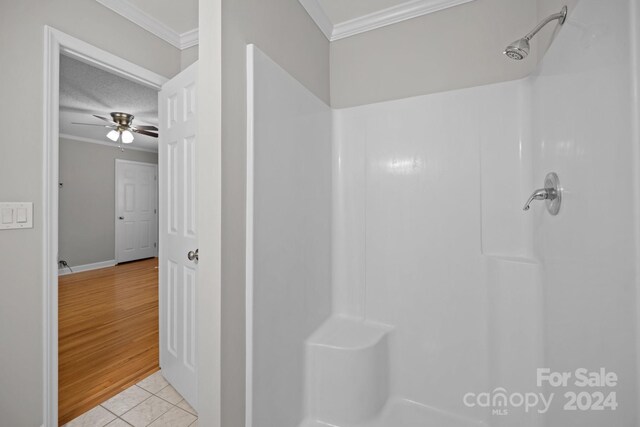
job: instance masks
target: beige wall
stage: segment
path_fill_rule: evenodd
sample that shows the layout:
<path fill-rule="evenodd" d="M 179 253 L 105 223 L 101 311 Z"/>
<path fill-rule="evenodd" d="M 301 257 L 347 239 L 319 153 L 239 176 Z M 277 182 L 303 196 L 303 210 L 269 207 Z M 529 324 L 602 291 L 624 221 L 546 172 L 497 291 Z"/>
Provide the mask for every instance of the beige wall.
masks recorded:
<path fill-rule="evenodd" d="M 59 258 L 66 260 L 71 267 L 105 261 L 115 260 L 115 160 L 120 159 L 157 164 L 158 157 L 156 153 L 127 149 L 123 152 L 115 147 L 84 142 L 60 139 L 59 181 L 64 185 L 59 191 Z"/>
<path fill-rule="evenodd" d="M 523 36 L 534 27 L 538 20 L 561 9 L 562 4 L 574 5 L 578 0 L 478 0 L 469 3 L 333 42 L 331 46 L 331 102 L 333 107 L 340 108 L 414 96 L 516 79 L 526 76 L 534 69 L 541 52 L 546 51 L 553 32 L 553 25 L 549 25 L 532 43 L 532 52 L 526 60 L 518 62 L 506 58 L 502 53 L 507 44 Z"/>
<path fill-rule="evenodd" d="M 244 425 L 245 337 L 245 235 L 246 135 L 246 81 L 245 48 L 247 43 L 253 43 L 324 101 L 329 102 L 329 43 L 302 7 L 297 0 L 223 0 L 222 28 L 223 32 L 223 84 L 222 209 L 222 388 L 222 427 L 240 427 Z"/>
<path fill-rule="evenodd" d="M 34 229 L 0 231 L 0 282 L 4 297 L 0 299 L 0 340 L 2 347 L 0 354 L 0 424 L 17 427 L 36 427 L 42 425 L 43 383 L 43 237 L 42 201 L 43 197 L 43 90 L 44 24 L 49 25 L 167 77 L 173 76 L 180 70 L 180 51 L 94 1 L 78 0 L 25 0 L 21 1 L 3 1 L 0 16 L 0 53 L 2 57 L 2 77 L 0 87 L 3 101 L 0 105 L 0 124 L 4 130 L 0 148 L 0 201 L 34 201 Z"/>

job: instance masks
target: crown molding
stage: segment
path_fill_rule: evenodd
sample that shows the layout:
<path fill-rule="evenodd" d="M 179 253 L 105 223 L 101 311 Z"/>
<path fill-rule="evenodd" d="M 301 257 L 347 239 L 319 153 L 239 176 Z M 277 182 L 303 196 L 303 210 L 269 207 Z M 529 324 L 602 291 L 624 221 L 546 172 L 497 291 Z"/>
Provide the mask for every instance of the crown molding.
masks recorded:
<path fill-rule="evenodd" d="M 149 32 L 177 48 L 182 50 L 198 44 L 198 28 L 186 32 L 181 34 L 175 31 L 162 22 L 151 16 L 126 0 L 95 0 L 99 3 L 115 12 Z"/>
<path fill-rule="evenodd" d="M 79 142 L 83 142 L 101 145 L 107 146 L 111 148 L 118 148 L 118 146 L 114 143 L 103 141 L 97 139 L 77 136 L 69 134 L 60 133 L 58 138 L 62 139 Z M 123 147 L 128 150 L 143 151 L 157 154 L 159 152 L 157 150 L 142 148 L 138 146 L 134 146 L 133 144 L 123 144 Z"/>
<path fill-rule="evenodd" d="M 350 20 L 335 24 L 332 23 L 318 0 L 299 0 L 308 13 L 320 29 L 330 41 L 334 41 L 379 28 L 442 10 L 476 0 L 411 0 L 404 3 Z"/>
<path fill-rule="evenodd" d="M 318 0 L 299 0 L 299 1 L 316 24 L 323 33 L 327 38 L 327 39 L 332 40 L 332 37 L 334 28 L 333 24 L 324 10 L 324 9 L 318 2 Z"/>
<path fill-rule="evenodd" d="M 180 35 L 181 45 L 180 49 L 184 49 L 189 48 L 193 46 L 198 45 L 199 41 L 199 29 L 195 27 L 194 29 L 186 32 Z"/>

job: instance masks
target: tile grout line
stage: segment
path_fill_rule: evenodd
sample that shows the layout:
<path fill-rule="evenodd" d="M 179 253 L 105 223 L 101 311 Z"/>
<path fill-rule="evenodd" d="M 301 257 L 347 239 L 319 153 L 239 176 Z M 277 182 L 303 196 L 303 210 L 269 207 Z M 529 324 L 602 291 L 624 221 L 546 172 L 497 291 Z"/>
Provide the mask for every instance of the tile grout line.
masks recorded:
<path fill-rule="evenodd" d="M 131 424 L 130 424 L 121 418 L 116 414 L 101 404 L 107 402 L 105 401 L 98 405 L 116 417 L 115 419 L 110 421 L 103 426 L 104 427 L 108 426 L 110 424 L 114 421 L 118 419 L 119 419 L 124 422 L 128 425 L 131 426 Z"/>
<path fill-rule="evenodd" d="M 171 407 L 165 411 L 156 418 L 149 422 L 146 426 L 150 425 L 168 412 L 175 407 L 190 415 L 195 416 L 196 418 L 193 423 L 189 424 L 189 427 L 193 425 L 198 419 L 198 415 L 192 413 L 184 409 L 177 406 L 181 401 L 186 400 L 178 393 L 182 399 L 176 404 L 174 404 L 158 395 L 158 393 L 170 386 L 172 385 L 167 382 L 167 385 L 158 391 L 159 392 L 154 393 L 135 383 L 132 387 L 134 386 L 138 387 L 147 392 L 151 395 L 121 415 L 123 416 L 154 396 L 165 402 L 170 404 Z M 126 420 L 117 415 L 115 416 L 130 425 Z"/>
<path fill-rule="evenodd" d="M 187 400 L 181 395 L 180 394 L 174 387 L 174 391 L 176 391 L 181 398 L 181 399 L 178 403 L 174 404 L 173 404 L 169 401 L 156 394 L 152 394 L 159 398 L 163 400 L 168 403 L 172 404 L 174 407 L 178 407 L 178 409 L 179 409 L 198 418 L 198 414 L 194 414 L 187 410 L 179 407 L 178 404 L 182 402 Z M 166 386 L 159 391 L 157 392 L 159 393 L 163 390 L 170 386 L 173 387 L 168 382 L 167 386 Z"/>
<path fill-rule="evenodd" d="M 148 400 L 155 395 L 150 393 L 150 396 L 149 396 L 131 408 L 120 415 L 119 418 L 131 411 L 140 405 Z M 146 391 L 148 392 L 149 391 L 145 390 Z"/>
<path fill-rule="evenodd" d="M 163 401 L 167 402 L 167 403 L 171 404 L 172 403 L 168 402 L 155 394 L 154 394 L 143 388 L 143 389 L 151 394 L 151 396 L 150 396 L 129 410 L 122 414 L 123 416 L 127 413 L 131 411 L 140 405 L 153 397 L 156 397 Z M 145 427 L 147 427 L 165 414 L 171 409 L 171 407 L 162 413 L 157 417 L 153 419 L 148 423 L 147 423 Z M 130 425 L 125 419 L 121 419 L 126 422 Z"/>

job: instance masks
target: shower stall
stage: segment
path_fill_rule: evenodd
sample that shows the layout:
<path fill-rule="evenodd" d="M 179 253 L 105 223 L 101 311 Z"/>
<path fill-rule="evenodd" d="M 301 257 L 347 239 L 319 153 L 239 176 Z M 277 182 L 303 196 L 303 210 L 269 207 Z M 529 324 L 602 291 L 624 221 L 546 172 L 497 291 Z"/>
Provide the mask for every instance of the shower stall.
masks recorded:
<path fill-rule="evenodd" d="M 469 426 L 622 427 L 638 425 L 638 259 L 640 195 L 637 1 L 581 0 L 568 14 L 553 43 L 534 73 L 524 79 L 343 109 L 331 109 L 255 46 L 248 46 L 247 351 L 247 427 L 465 427 Z M 555 216 L 547 209 L 557 198 L 538 196 L 527 212 L 521 209 L 534 190 L 545 187 L 545 176 L 556 173 L 561 204 Z"/>

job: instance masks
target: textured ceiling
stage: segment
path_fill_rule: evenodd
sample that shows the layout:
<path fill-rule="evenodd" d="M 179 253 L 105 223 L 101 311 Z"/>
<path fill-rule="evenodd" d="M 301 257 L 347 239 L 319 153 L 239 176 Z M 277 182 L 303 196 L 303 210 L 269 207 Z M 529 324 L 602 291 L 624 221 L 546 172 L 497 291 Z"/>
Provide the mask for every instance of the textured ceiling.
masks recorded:
<path fill-rule="evenodd" d="M 180 34 L 192 30 L 198 26 L 198 0 L 163 1 L 153 0 L 127 0 L 132 4 L 141 10 Z"/>
<path fill-rule="evenodd" d="M 318 0 L 318 2 L 334 25 L 340 23 L 367 15 L 385 9 L 405 3 L 407 3 L 407 0 Z"/>
<path fill-rule="evenodd" d="M 68 57 L 61 55 L 60 70 L 60 133 L 83 138 L 87 138 L 113 144 L 106 136 L 108 129 L 97 126 L 74 125 L 72 122 L 107 124 L 91 115 L 95 114 L 108 117 L 110 112 L 117 111 L 129 113 L 135 115 L 134 124 L 158 125 L 158 93 L 154 90 Z M 132 147 L 157 150 L 157 143 L 155 138 L 134 133 L 135 137 Z"/>

